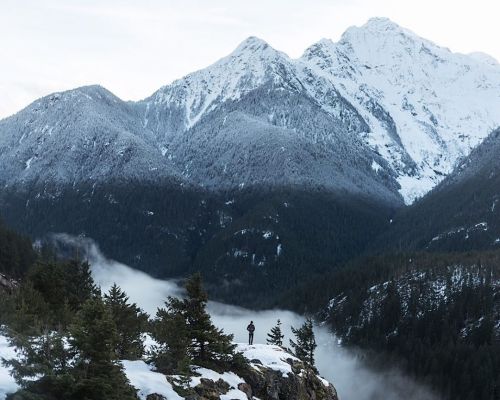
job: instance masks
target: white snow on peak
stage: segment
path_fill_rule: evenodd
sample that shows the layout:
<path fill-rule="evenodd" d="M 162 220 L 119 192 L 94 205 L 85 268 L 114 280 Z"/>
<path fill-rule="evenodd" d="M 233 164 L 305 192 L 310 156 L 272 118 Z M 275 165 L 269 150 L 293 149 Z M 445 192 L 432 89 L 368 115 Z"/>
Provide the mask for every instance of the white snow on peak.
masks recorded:
<path fill-rule="evenodd" d="M 228 100 L 235 100 L 256 88 L 268 79 L 279 79 L 279 75 L 274 73 L 280 66 L 291 62 L 287 55 L 274 49 L 264 41 L 255 37 L 249 37 L 240 44 L 232 53 L 206 68 L 195 72 L 162 88 L 153 95 L 153 102 L 158 103 L 171 103 L 186 109 L 186 128 L 193 126 L 205 113 L 213 109 L 213 106 Z"/>
<path fill-rule="evenodd" d="M 425 194 L 451 171 L 461 157 L 465 156 L 495 128 L 500 125 L 500 65 L 488 56 L 468 55 L 453 53 L 448 49 L 440 47 L 385 18 L 373 18 L 363 26 L 349 28 L 338 43 L 322 40 L 307 49 L 301 59 L 304 64 L 312 65 L 316 73 L 328 77 L 343 96 L 354 105 L 370 127 L 370 131 L 366 136 L 366 141 L 387 160 L 399 176 L 400 192 L 408 203 Z"/>
<path fill-rule="evenodd" d="M 293 60 L 257 37 L 248 37 L 230 54 L 205 69 L 193 73 L 159 90 L 150 100 L 162 104 L 172 104 L 185 110 L 185 129 L 191 128 L 207 113 L 226 101 L 236 100 L 266 82 L 293 81 L 329 113 L 338 113 L 325 95 L 332 87 L 352 105 L 369 126 L 369 132 L 362 133 L 363 140 L 387 161 L 397 175 L 401 194 L 408 204 L 425 194 L 451 172 L 459 159 L 465 156 L 495 128 L 500 125 L 500 65 L 489 56 L 477 54 L 467 55 L 454 53 L 427 40 L 385 18 L 373 18 L 360 27 L 349 27 L 337 43 L 329 39 L 323 39 L 309 47 L 299 59 Z"/>
<path fill-rule="evenodd" d="M 473 58 L 477 60 L 478 61 L 488 64 L 494 67 L 498 67 L 499 66 L 499 62 L 493 57 L 488 54 L 481 52 L 473 52 L 468 54 L 468 56 Z"/>

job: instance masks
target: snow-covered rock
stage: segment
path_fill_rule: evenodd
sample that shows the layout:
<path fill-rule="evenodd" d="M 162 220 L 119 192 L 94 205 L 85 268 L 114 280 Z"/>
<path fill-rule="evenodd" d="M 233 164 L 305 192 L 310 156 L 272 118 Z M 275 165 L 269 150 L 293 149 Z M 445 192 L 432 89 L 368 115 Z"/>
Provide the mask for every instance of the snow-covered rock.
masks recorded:
<path fill-rule="evenodd" d="M 268 400 L 280 398 L 286 398 L 290 400 L 307 400 L 319 398 L 327 400 L 337 400 L 336 391 L 329 382 L 317 375 L 317 372 L 280 347 L 260 344 L 253 345 L 237 344 L 237 351 L 241 352 L 250 363 L 249 368 L 241 368 L 236 372 L 218 372 L 205 368 L 193 367 L 194 375 L 181 390 L 191 399 L 214 398 L 215 395 L 222 400 L 247 400 L 255 399 Z M 178 376 L 168 376 L 152 371 L 154 369 L 143 361 L 137 361 L 122 361 L 125 373 L 133 386 L 138 390 L 139 398 L 145 400 L 148 396 L 155 395 L 163 396 L 167 399 L 183 399 L 174 389 L 174 385 L 179 384 Z"/>
<path fill-rule="evenodd" d="M 250 362 L 253 367 L 258 369 L 260 366 L 281 372 L 283 376 L 287 376 L 290 373 L 292 373 L 292 367 L 289 361 L 301 361 L 286 351 L 282 347 L 277 346 L 258 344 L 252 345 L 238 344 L 237 350 L 243 353 L 244 355 Z"/>
<path fill-rule="evenodd" d="M 156 393 L 170 400 L 180 400 L 183 398 L 177 394 L 170 383 L 163 374 L 153 371 L 150 366 L 141 360 L 130 361 L 128 360 L 123 360 L 122 363 L 124 371 L 132 386 L 137 389 L 139 398 L 145 400 L 148 395 Z"/>

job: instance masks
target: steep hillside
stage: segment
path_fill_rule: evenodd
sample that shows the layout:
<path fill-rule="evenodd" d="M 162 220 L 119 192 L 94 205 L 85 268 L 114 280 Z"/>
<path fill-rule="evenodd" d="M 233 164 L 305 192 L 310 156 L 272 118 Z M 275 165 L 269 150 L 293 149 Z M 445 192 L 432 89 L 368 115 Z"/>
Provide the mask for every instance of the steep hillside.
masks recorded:
<path fill-rule="evenodd" d="M 359 27 L 349 28 L 337 44 L 324 39 L 310 47 L 301 58 L 294 60 L 255 37 L 248 38 L 232 53 L 212 65 L 161 88 L 149 98 L 139 102 L 123 102 L 104 89 L 96 86 L 51 95 L 36 102 L 17 114 L 0 122 L 0 182 L 17 187 L 36 182 L 41 193 L 47 185 L 139 179 L 157 182 L 168 178 L 213 189 L 225 189 L 264 183 L 274 185 L 298 184 L 365 194 L 392 204 L 411 202 L 431 189 L 450 172 L 459 158 L 466 155 L 500 123 L 500 65 L 489 58 L 455 54 L 422 38 L 386 19 L 376 18 Z"/>
<path fill-rule="evenodd" d="M 500 246 L 500 223 L 498 203 L 500 195 L 500 131 L 498 128 L 466 158 L 462 160 L 454 171 L 437 187 L 421 200 L 395 217 L 390 229 L 382 239 L 376 242 L 375 247 L 383 246 L 424 249 L 433 250 L 446 250 L 493 249 Z"/>
<path fill-rule="evenodd" d="M 359 260 L 320 279 L 306 283 L 300 290 L 291 290 L 287 298 L 291 304 L 303 298 L 314 309 L 320 308 L 319 318 L 329 325 L 344 345 L 358 346 L 367 351 L 374 367 L 397 366 L 433 388 L 445 399 L 472 399 L 495 400 L 500 392 L 500 252 L 489 253 L 430 254 L 426 253 L 398 254 L 367 258 Z M 304 308 L 304 301 L 295 305 Z"/>
<path fill-rule="evenodd" d="M 173 169 L 168 169 L 160 152 L 156 147 L 153 136 L 143 129 L 138 120 L 133 108 L 100 86 L 89 86 L 62 93 L 57 93 L 40 99 L 12 117 L 0 121 L 0 182 L 2 186 L 23 189 L 33 186 L 38 187 L 41 193 L 48 188 L 69 186 L 85 182 L 101 182 L 116 179 L 125 181 L 136 180 L 146 181 L 175 176 Z"/>
<path fill-rule="evenodd" d="M 13 227 L 39 240 L 61 231 L 96 239 L 108 256 L 163 277 L 179 276 L 197 268 L 204 271 L 218 295 L 232 301 L 260 306 L 259 301 L 231 289 L 242 284 L 272 297 L 280 289 L 299 282 L 308 274 L 319 275 L 377 244 L 422 248 L 441 241 L 453 228 L 466 233 L 466 244 L 476 242 L 472 234 L 487 235 L 490 244 L 497 243 L 495 193 L 484 195 L 484 204 L 457 201 L 450 206 L 424 208 L 427 200 L 417 203 L 423 212 L 404 211 L 393 219 L 394 211 L 430 190 L 500 122 L 500 66 L 489 58 L 454 54 L 385 19 L 372 19 L 361 27 L 349 28 L 337 44 L 325 39 L 308 48 L 300 59 L 292 59 L 257 38 L 249 37 L 229 55 L 158 90 L 148 98 L 138 102 L 124 102 L 100 86 L 90 86 L 44 97 L 0 123 L 0 204 L 4 217 Z M 468 211 L 458 218 L 472 204 L 472 211 L 491 209 L 492 219 Z M 426 221 L 427 213 L 436 217 L 430 226 Z M 386 231 L 383 242 L 374 239 Z M 408 226 L 417 226 L 410 237 Z"/>
<path fill-rule="evenodd" d="M 51 239 L 51 234 L 63 232 L 76 236 L 81 235 L 95 239 L 106 255 L 162 278 L 185 276 L 191 271 L 201 270 L 209 283 L 211 293 L 219 299 L 234 303 L 262 307 L 272 304 L 281 290 L 314 275 L 319 275 L 363 251 L 371 239 L 387 229 L 392 211 L 387 205 L 351 195 L 291 188 L 273 189 L 258 187 L 233 192 L 221 193 L 169 185 L 138 184 L 129 186 L 98 184 L 68 188 L 57 196 L 39 196 L 33 192 L 27 194 L 33 199 L 26 205 L 25 195 L 16 191 L 4 193 L 0 206 L 8 218 L 7 222 L 20 231 L 30 233 L 34 239 Z M 73 256 L 76 250 L 71 250 L 68 256 Z"/>
<path fill-rule="evenodd" d="M 326 77 L 335 84 L 342 96 L 352 104 L 369 126 L 369 130 L 362 135 L 369 145 L 383 156 L 397 174 L 401 193 L 408 204 L 423 195 L 452 171 L 458 159 L 466 155 L 499 125 L 500 111 L 500 65 L 494 59 L 453 53 L 426 40 L 384 18 L 374 18 L 362 27 L 349 28 L 337 44 L 325 39 L 307 49 L 301 60 L 313 73 Z"/>

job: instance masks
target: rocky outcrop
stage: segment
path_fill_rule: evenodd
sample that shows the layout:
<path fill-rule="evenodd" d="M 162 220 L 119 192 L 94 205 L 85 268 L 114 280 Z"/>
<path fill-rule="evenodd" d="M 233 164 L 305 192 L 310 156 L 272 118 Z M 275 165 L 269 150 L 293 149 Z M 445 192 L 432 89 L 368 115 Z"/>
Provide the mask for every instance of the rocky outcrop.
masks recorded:
<path fill-rule="evenodd" d="M 241 374 L 246 383 L 241 385 L 245 390 L 239 389 L 246 393 L 249 400 L 255 398 L 267 400 L 338 400 L 337 394 L 335 388 L 329 383 L 318 376 L 317 371 L 301 362 L 290 358 L 286 360 L 292 366 L 292 372 L 286 374 L 268 367 L 252 363 L 250 368 Z"/>
<path fill-rule="evenodd" d="M 263 345 L 247 346 L 239 345 L 239 349 L 248 360 L 248 364 L 234 371 L 221 373 L 201 368 L 195 371 L 200 375 L 191 379 L 190 387 L 176 387 L 175 379 L 169 379 L 178 394 L 187 400 L 211 400 L 227 399 L 294 400 L 339 400 L 335 388 L 328 382 L 319 376 L 317 370 L 296 358 L 280 347 Z M 149 395 L 146 400 L 156 400 L 162 398 Z"/>
<path fill-rule="evenodd" d="M 18 287 L 18 283 L 15 281 L 2 274 L 0 274 L 0 293 L 4 292 L 11 293 Z"/>

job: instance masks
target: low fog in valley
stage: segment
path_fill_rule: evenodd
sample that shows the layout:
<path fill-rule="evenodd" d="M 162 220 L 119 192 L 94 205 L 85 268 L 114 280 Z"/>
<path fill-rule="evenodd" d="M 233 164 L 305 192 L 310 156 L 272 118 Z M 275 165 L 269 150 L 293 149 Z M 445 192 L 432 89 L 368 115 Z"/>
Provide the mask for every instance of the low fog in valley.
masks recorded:
<path fill-rule="evenodd" d="M 338 346 L 337 340 L 326 327 L 316 326 L 316 336 L 318 347 L 316 353 L 316 361 L 320 374 L 334 384 L 342 400 L 373 400 L 377 399 L 394 400 L 404 398 L 408 400 L 431 400 L 438 399 L 423 387 L 401 373 L 395 368 L 388 367 L 385 372 L 373 372 L 363 365 L 363 355 Z M 65 234 L 58 234 L 53 236 L 55 244 L 78 248 L 91 265 L 94 279 L 104 292 L 114 283 L 118 284 L 128 295 L 132 301 L 136 303 L 152 316 L 156 313 L 156 309 L 163 305 L 166 296 L 182 296 L 183 290 L 176 281 L 156 279 L 143 272 L 131 268 L 121 263 L 106 258 L 101 252 L 97 244 L 90 239 L 70 236 Z M 285 344 L 292 335 L 290 326 L 298 327 L 303 323 L 304 317 L 290 311 L 276 310 L 255 311 L 216 302 L 210 301 L 208 307 L 215 324 L 234 336 L 236 342 L 245 342 L 247 338 L 246 327 L 251 319 L 256 326 L 254 343 L 265 343 L 267 334 L 278 318 L 282 320 L 285 336 Z"/>

